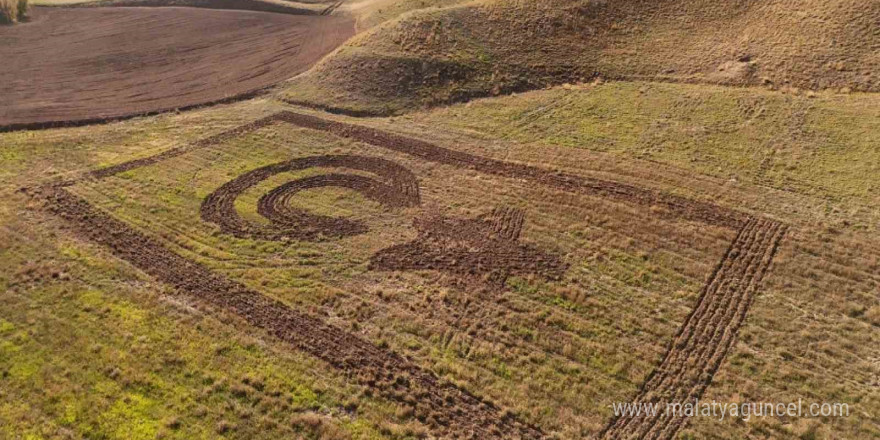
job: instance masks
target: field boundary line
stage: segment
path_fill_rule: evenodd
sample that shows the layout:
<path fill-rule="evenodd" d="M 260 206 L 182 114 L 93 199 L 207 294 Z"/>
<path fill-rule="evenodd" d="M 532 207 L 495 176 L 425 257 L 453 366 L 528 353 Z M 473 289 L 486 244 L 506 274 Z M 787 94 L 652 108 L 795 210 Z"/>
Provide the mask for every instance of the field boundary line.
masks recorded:
<path fill-rule="evenodd" d="M 677 404 L 692 402 L 702 396 L 734 343 L 763 278 L 769 270 L 778 248 L 789 227 L 781 223 L 769 220 L 752 218 L 741 228 L 704 286 L 694 308 L 672 340 L 660 365 L 649 374 L 632 401 L 634 405 Z M 670 414 L 659 412 L 652 415 L 646 414 L 635 416 L 627 415 L 613 418 L 600 434 L 600 438 L 609 440 L 637 438 L 647 440 L 671 440 L 687 421 L 683 414 Z"/>

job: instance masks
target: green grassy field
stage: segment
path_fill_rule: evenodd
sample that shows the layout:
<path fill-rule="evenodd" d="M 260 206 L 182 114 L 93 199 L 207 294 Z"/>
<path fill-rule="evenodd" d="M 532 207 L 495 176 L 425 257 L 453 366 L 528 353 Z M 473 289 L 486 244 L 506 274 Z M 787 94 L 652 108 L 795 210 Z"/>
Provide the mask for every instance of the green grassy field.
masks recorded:
<path fill-rule="evenodd" d="M 858 415 L 846 419 L 754 420 L 747 424 L 698 418 L 684 434 L 702 438 L 744 438 L 748 436 L 783 438 L 870 438 L 877 434 L 874 420 L 880 398 L 876 389 L 878 321 L 878 246 L 873 236 L 878 225 L 878 160 L 875 147 L 880 131 L 877 96 L 825 94 L 810 96 L 751 89 L 647 83 L 610 83 L 605 85 L 555 89 L 476 101 L 399 118 L 398 122 L 416 132 L 444 126 L 469 139 L 481 139 L 484 147 L 506 157 L 541 152 L 547 160 L 576 167 L 580 158 L 571 150 L 598 152 L 593 168 L 621 175 L 641 175 L 651 168 L 673 167 L 655 181 L 693 181 L 676 184 L 676 191 L 695 197 L 714 197 L 718 203 L 774 214 L 798 226 L 789 236 L 763 293 L 754 305 L 735 352 L 731 354 L 704 399 L 720 401 L 842 401 L 859 408 Z"/>
<path fill-rule="evenodd" d="M 718 2 L 710 0 L 677 0 L 669 2 L 566 0 L 543 2 L 528 0 L 480 0 L 465 2 L 432 0 L 421 2 L 397 2 L 393 8 L 381 2 L 363 2 L 369 7 L 351 9 L 360 19 L 362 33 L 347 42 L 308 73 L 292 80 L 284 95 L 291 100 L 354 114 L 393 115 L 424 107 L 445 105 L 470 99 L 587 81 L 597 77 L 616 80 L 759 86 L 776 90 L 793 89 L 836 92 L 843 91 L 878 91 L 876 38 L 870 30 L 880 17 L 880 9 L 851 0 L 774 0 L 766 2 Z M 399 14 L 417 4 L 419 9 Z"/>
<path fill-rule="evenodd" d="M 674 439 L 868 439 L 880 437 L 880 104 L 872 34 L 880 9 L 851 0 L 742 2 L 678 1 L 364 0 L 343 2 L 265 0 L 288 6 L 354 16 L 359 33 L 307 72 L 258 99 L 89 127 L 0 133 L 0 439 L 436 439 L 442 427 L 420 393 L 389 394 L 360 376 L 293 348 L 242 317 L 183 294 L 84 237 L 25 189 L 168 151 L 286 110 L 403 135 L 462 153 L 598 182 L 613 182 L 648 190 L 638 195 L 674 195 L 789 227 L 730 347 L 700 400 L 722 402 L 828 402 L 848 404 L 849 417 L 691 418 Z M 583 193 L 445 162 L 284 123 L 275 123 L 183 154 L 104 178 L 79 180 L 67 190 L 181 257 L 306 315 L 318 318 L 497 405 L 501 420 L 521 420 L 560 440 L 597 438 L 612 418 L 612 403 L 634 400 L 700 302 L 701 291 L 738 238 L 737 229 L 669 214 L 668 206 L 600 193 Z M 390 160 L 415 174 L 421 203 L 392 209 L 352 190 L 336 187 L 306 189 L 284 200 L 284 209 L 360 222 L 367 231 L 342 238 L 273 240 L 231 235 L 200 216 L 203 201 L 222 185 L 252 170 L 296 158 L 323 155 L 357 155 Z M 454 221 L 450 241 L 482 251 L 465 229 L 497 208 L 516 208 L 526 219 L 516 244 L 566 264 L 561 280 L 526 271 L 495 285 L 492 273 L 469 277 L 450 270 L 386 270 L 372 265 L 372 257 L 395 246 L 431 241 L 431 219 Z M 278 173 L 247 189 L 234 202 L 234 210 L 257 230 L 269 222 L 258 210 L 261 197 L 287 181 L 336 173 L 373 176 L 362 169 L 317 167 Z M 81 0 L 36 0 L 36 6 L 88 3 Z"/>
<path fill-rule="evenodd" d="M 298 308 L 344 319 L 344 325 L 420 360 L 423 365 L 496 400 L 550 426 L 566 423 L 547 408 L 575 407 L 592 416 L 586 421 L 572 420 L 570 429 L 593 429 L 601 424 L 612 399 L 623 399 L 647 372 L 684 316 L 708 269 L 731 237 L 727 232 L 714 231 L 707 242 L 690 250 L 690 239 L 666 244 L 655 234 L 636 229 L 672 231 L 683 236 L 699 233 L 693 225 L 661 222 L 594 198 L 577 199 L 524 188 L 509 180 L 479 181 L 504 190 L 488 195 L 469 173 L 449 167 L 433 167 L 370 147 L 282 126 L 263 129 L 210 150 L 199 151 L 156 166 L 130 171 L 94 184 L 78 184 L 73 190 L 125 221 L 168 240 L 175 251 Z M 410 220 L 422 214 L 417 209 L 388 213 L 330 190 L 313 190 L 294 200 L 323 211 L 352 212 L 370 225 L 370 233 L 327 243 L 299 243 L 294 246 L 251 239 L 231 239 L 198 217 L 199 206 L 209 192 L 242 173 L 283 159 L 328 153 L 382 155 L 420 174 L 424 210 L 438 210 L 452 218 L 471 218 L 497 206 L 530 204 L 525 239 L 578 262 L 572 279 L 548 284 L 536 279 L 510 279 L 510 292 L 499 297 L 448 287 L 432 273 L 385 273 L 366 270 L 369 256 L 386 247 L 416 238 Z M 260 222 L 255 210 L 257 198 L 282 182 L 312 174 L 308 171 L 274 176 L 251 189 L 237 200 L 237 207 L 244 217 Z M 584 223 L 583 210 L 561 215 L 555 203 L 592 205 L 591 219 Z M 633 319 L 639 307 L 656 307 L 663 318 L 646 322 Z M 609 350 L 615 340 L 625 339 L 640 349 L 624 354 Z M 432 307 L 447 308 L 434 316 L 424 316 L 417 311 Z M 571 373 L 593 378 L 589 382 L 571 383 Z M 627 217 L 629 227 L 616 221 Z M 646 240 L 657 249 L 644 248 Z M 689 263 L 680 263 L 680 253 Z"/>
<path fill-rule="evenodd" d="M 441 109 L 414 117 L 417 122 L 442 123 L 468 133 L 528 145 L 551 145 L 609 153 L 616 156 L 664 163 L 682 169 L 723 179 L 827 198 L 834 201 L 851 201 L 875 207 L 879 188 L 872 177 L 880 171 L 880 153 L 875 147 L 880 140 L 880 110 L 875 94 L 846 95 L 827 93 L 806 95 L 776 92 L 754 88 L 743 89 L 712 86 L 692 86 L 639 82 L 622 82 L 596 86 L 589 85 L 520 94 L 516 96 L 482 100 Z"/>

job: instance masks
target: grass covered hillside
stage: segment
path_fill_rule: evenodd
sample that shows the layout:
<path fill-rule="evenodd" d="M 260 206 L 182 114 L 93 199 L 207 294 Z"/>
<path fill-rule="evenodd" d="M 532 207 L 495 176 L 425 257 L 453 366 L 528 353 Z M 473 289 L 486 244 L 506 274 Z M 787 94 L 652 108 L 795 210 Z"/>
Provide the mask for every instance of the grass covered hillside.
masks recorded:
<path fill-rule="evenodd" d="M 68 191 L 175 253 L 265 296 L 322 319 L 384 349 L 403 354 L 420 368 L 494 403 L 510 418 L 537 426 L 551 439 L 597 438 L 610 419 L 611 402 L 630 401 L 663 357 L 669 342 L 695 305 L 701 288 L 736 231 L 665 214 L 665 208 L 556 189 L 424 159 L 323 131 L 276 123 L 177 155 L 175 149 L 286 109 L 418 139 L 462 153 L 643 188 L 786 223 L 788 231 L 739 332 L 703 397 L 720 401 L 834 401 L 848 404 L 853 415 L 844 418 L 723 420 L 697 417 L 679 431 L 684 438 L 875 438 L 880 432 L 872 417 L 880 408 L 877 386 L 880 313 L 876 150 L 877 96 L 821 93 L 814 98 L 773 91 L 704 85 L 613 82 L 594 86 L 557 88 L 489 99 L 390 118 L 331 117 L 264 99 L 99 126 L 2 134 L 0 227 L 0 307 L 0 436 L 83 436 L 114 439 L 232 438 L 408 439 L 444 436 L 443 412 L 424 413 L 423 394 L 405 390 L 396 396 L 296 349 L 233 314 L 185 294 L 118 257 L 115 249 L 93 242 L 20 188 L 79 177 L 93 170 L 172 151 L 163 162 L 76 183 Z M 343 188 L 315 188 L 289 196 L 283 206 L 366 224 L 367 233 L 322 241 L 283 241 L 227 234 L 199 214 L 205 199 L 232 179 L 279 161 L 325 154 L 380 157 L 410 169 L 418 178 L 422 206 L 392 209 Z M 525 214 L 518 243 L 567 263 L 562 280 L 529 273 L 509 277 L 503 286 L 457 284 L 455 271 L 377 269 L 369 262 L 376 251 L 411 247 L 426 219 L 444 216 L 467 226 L 498 207 L 513 206 Z M 344 169 L 312 169 L 280 172 L 241 193 L 233 205 L 243 221 L 262 228 L 261 197 L 279 185 Z"/>
<path fill-rule="evenodd" d="M 289 440 L 824 440 L 880 438 L 880 5 L 877 0 L 345 0 L 41 0 L 27 22 L 0 30 L 0 78 L 0 440 Z M 829 404 L 846 414 L 669 415 L 667 406 L 698 401 L 734 406 L 770 403 Z M 658 405 L 660 414 L 619 414 L 626 403 Z M 0 1 L 11 18 L 23 8 Z"/>
<path fill-rule="evenodd" d="M 373 28 L 346 44 L 307 75 L 293 81 L 285 95 L 290 100 L 357 113 L 390 113 L 413 107 L 464 100 L 468 98 L 538 88 L 551 84 L 586 81 L 594 77 L 742 85 L 818 90 L 875 91 L 879 89 L 880 46 L 876 25 L 880 20 L 880 3 L 849 0 L 818 1 L 814 0 L 730 1 L 689 0 L 643 1 L 564 0 L 553 2 L 494 0 L 428 8 L 404 14 Z"/>

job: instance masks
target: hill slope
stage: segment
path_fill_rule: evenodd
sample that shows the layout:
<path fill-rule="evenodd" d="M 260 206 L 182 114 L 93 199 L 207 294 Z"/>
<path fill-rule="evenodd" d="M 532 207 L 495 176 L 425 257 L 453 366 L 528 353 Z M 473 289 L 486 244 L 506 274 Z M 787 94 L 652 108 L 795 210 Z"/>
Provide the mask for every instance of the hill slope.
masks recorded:
<path fill-rule="evenodd" d="M 564 0 L 551 5 L 530 0 L 477 2 L 408 14 L 374 28 L 346 44 L 307 75 L 294 80 L 285 95 L 289 100 L 354 112 L 391 113 L 410 107 L 458 101 L 472 97 L 539 88 L 547 85 L 588 80 L 597 76 L 615 79 L 645 79 L 666 81 L 864 91 L 879 91 L 880 41 L 876 24 L 880 21 L 880 2 L 789 0 L 720 2 L 704 0 L 624 1 Z"/>

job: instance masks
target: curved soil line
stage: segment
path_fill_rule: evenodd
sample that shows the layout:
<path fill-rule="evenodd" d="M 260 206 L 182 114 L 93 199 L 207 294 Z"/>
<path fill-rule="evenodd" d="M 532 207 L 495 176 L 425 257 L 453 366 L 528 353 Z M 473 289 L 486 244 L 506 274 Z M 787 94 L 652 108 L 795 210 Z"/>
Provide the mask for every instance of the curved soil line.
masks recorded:
<path fill-rule="evenodd" d="M 248 172 L 225 184 L 207 196 L 201 206 L 200 214 L 203 220 L 219 225 L 222 232 L 241 238 L 255 238 L 275 241 L 288 239 L 315 240 L 324 238 L 349 236 L 366 232 L 366 225 L 346 219 L 314 215 L 305 211 L 292 209 L 286 203 L 289 197 L 302 190 L 313 188 L 337 186 L 352 189 L 388 207 L 400 207 L 417 206 L 420 201 L 417 181 L 415 175 L 405 168 L 391 161 L 373 157 L 349 155 L 328 155 L 301 158 L 262 167 Z M 260 198 L 257 211 L 272 222 L 268 225 L 259 225 L 248 222 L 241 218 L 235 209 L 235 200 L 246 190 L 279 173 L 308 169 L 315 167 L 342 168 L 370 172 L 376 175 L 379 179 L 356 175 L 334 174 L 321 175 L 290 181 L 272 190 Z"/>
<path fill-rule="evenodd" d="M 333 13 L 337 9 L 346 1 L 344 0 L 339 0 L 326 7 L 325 9 L 321 11 L 320 15 L 329 15 Z"/>
<path fill-rule="evenodd" d="M 436 146 L 430 143 L 374 129 L 291 112 L 281 112 L 277 118 L 295 125 L 328 132 L 414 156 L 421 159 L 506 177 L 518 178 L 564 190 L 596 195 L 649 207 L 662 207 L 661 214 L 736 229 L 740 232 L 701 293 L 699 302 L 692 315 L 685 321 L 661 366 L 646 381 L 636 401 L 656 402 L 660 400 L 683 403 L 701 397 L 734 341 L 763 277 L 770 265 L 787 227 L 778 222 L 757 219 L 742 213 L 715 205 L 625 184 L 559 173 L 535 167 L 490 159 Z M 604 438 L 672 439 L 686 421 L 683 416 L 671 417 L 661 415 L 656 418 L 619 418 L 612 421 L 600 435 Z"/>
<path fill-rule="evenodd" d="M 525 165 L 484 158 L 376 129 L 285 111 L 204 139 L 194 144 L 87 173 L 80 178 L 41 188 L 36 194 L 48 201 L 46 208 L 71 222 L 78 234 L 110 248 L 114 254 L 185 293 L 231 311 L 298 348 L 342 369 L 382 394 L 414 408 L 417 415 L 428 422 L 439 435 L 457 438 L 542 438 L 541 430 L 500 414 L 497 408 L 462 389 L 443 382 L 399 355 L 377 347 L 318 319 L 295 311 L 282 304 L 223 277 L 168 250 L 158 242 L 97 209 L 62 188 L 84 179 L 98 179 L 165 160 L 272 124 L 282 122 L 335 134 L 430 161 L 545 185 L 564 190 L 602 196 L 637 205 L 662 207 L 662 215 L 738 229 L 738 234 L 707 281 L 694 308 L 677 333 L 659 367 L 646 379 L 634 401 L 646 403 L 691 401 L 702 396 L 729 351 L 788 227 L 778 222 L 755 218 L 735 210 L 621 183 L 578 176 Z M 443 220 L 419 228 L 436 237 L 450 228 L 475 237 L 489 236 L 489 240 L 513 242 L 518 238 L 524 220 L 521 210 L 500 208 L 484 218 L 468 221 Z M 687 421 L 681 417 L 660 413 L 652 417 L 620 417 L 612 419 L 600 435 L 605 438 L 671 439 Z M 462 222 L 480 223 L 472 228 L 460 228 Z M 266 207 L 276 205 L 269 199 Z M 287 192 L 279 190 L 278 198 Z"/>
<path fill-rule="evenodd" d="M 257 206 L 257 212 L 279 228 L 287 229 L 293 232 L 293 237 L 282 232 L 284 238 L 293 238 L 306 237 L 310 239 L 317 239 L 321 237 L 342 237 L 364 233 L 369 230 L 363 223 L 335 217 L 313 215 L 290 206 L 290 198 L 303 190 L 327 187 L 335 187 L 352 189 L 360 193 L 367 198 L 389 206 L 379 194 L 387 191 L 387 186 L 371 178 L 357 175 L 333 174 L 327 174 L 300 179 L 288 182 L 263 195 L 259 200 Z"/>
<path fill-rule="evenodd" d="M 702 396 L 734 342 L 762 279 L 769 269 L 778 246 L 787 228 L 780 223 L 767 220 L 751 219 L 741 229 L 703 288 L 695 307 L 678 332 L 659 367 L 651 373 L 632 402 L 636 405 L 660 404 L 657 414 L 614 418 L 599 436 L 604 439 L 646 439 L 671 440 L 687 421 L 683 414 L 667 414 L 665 405 L 692 403 Z"/>
<path fill-rule="evenodd" d="M 749 218 L 745 214 L 709 203 L 697 201 L 631 185 L 573 175 L 532 166 L 487 158 L 437 146 L 427 142 L 368 127 L 339 122 L 284 110 L 276 115 L 276 119 L 298 126 L 331 133 L 413 156 L 420 159 L 466 169 L 472 169 L 483 173 L 505 177 L 521 179 L 563 190 L 596 195 L 639 205 L 660 207 L 664 212 L 659 214 L 737 229 Z"/>
<path fill-rule="evenodd" d="M 78 8 L 38 8 L 33 9 L 37 17 L 33 22 L 0 30 L 0 57 L 4 62 L 0 69 L 0 132 L 25 129 L 38 129 L 99 123 L 250 98 L 258 95 L 271 86 L 301 73 L 354 34 L 354 21 L 349 18 L 333 16 L 277 14 L 260 12 L 185 8 Z"/>

